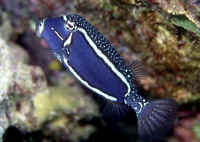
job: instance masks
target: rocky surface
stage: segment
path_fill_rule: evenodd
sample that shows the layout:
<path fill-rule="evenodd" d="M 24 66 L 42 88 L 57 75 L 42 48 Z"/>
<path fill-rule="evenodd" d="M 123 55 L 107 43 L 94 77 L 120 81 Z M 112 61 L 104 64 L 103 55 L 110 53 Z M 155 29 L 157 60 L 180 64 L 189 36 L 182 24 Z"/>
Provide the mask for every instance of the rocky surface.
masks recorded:
<path fill-rule="evenodd" d="M 161 97 L 171 97 L 175 99 L 180 103 L 186 103 L 191 101 L 195 101 L 199 99 L 199 93 L 198 78 L 200 70 L 199 69 L 199 34 L 199 30 L 192 20 L 176 15 L 184 14 L 186 13 L 180 11 L 186 8 L 179 8 L 185 5 L 180 3 L 180 1 L 155 1 L 148 3 L 150 7 L 144 6 L 134 8 L 138 3 L 120 0 L 122 1 L 115 3 L 111 0 L 102 2 L 102 8 L 113 14 L 107 16 L 108 25 L 112 32 L 118 34 L 117 36 L 113 37 L 114 44 L 120 47 L 119 43 L 116 39 L 124 42 L 134 53 L 138 57 L 144 62 L 145 67 L 149 74 L 142 82 L 147 90 Z M 163 11 L 158 9 L 159 6 Z M 111 8 L 107 10 L 107 6 Z M 173 11 L 178 11 L 180 12 L 171 12 Z M 176 5 L 178 7 L 172 7 Z M 128 15 L 125 18 L 124 15 Z"/>

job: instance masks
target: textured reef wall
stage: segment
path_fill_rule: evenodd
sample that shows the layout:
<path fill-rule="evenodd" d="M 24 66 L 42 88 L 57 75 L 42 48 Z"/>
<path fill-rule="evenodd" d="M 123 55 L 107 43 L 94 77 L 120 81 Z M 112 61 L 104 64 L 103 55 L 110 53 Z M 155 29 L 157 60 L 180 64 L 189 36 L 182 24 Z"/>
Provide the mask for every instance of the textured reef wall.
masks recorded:
<path fill-rule="evenodd" d="M 175 99 L 180 103 L 186 103 L 199 100 L 200 92 L 199 87 L 200 89 L 199 82 L 199 55 L 200 51 L 199 44 L 199 24 L 195 17 L 199 7 L 194 4 L 190 4 L 190 9 L 187 3 L 173 0 L 169 1 L 148 1 L 135 2 L 133 1 L 120 0 L 122 1 L 108 1 L 102 3 L 102 8 L 113 14 L 107 16 L 108 25 L 111 30 L 118 35 L 113 35 L 118 41 L 122 41 L 138 58 L 144 62 L 145 68 L 149 74 L 142 82 L 147 91 L 151 91 L 151 94 L 155 96 L 166 97 L 171 97 Z M 193 5 L 196 6 L 196 9 L 192 8 Z M 116 46 L 120 48 L 121 44 Z M 187 7 L 183 6 L 187 5 Z"/>
<path fill-rule="evenodd" d="M 144 66 L 145 77 L 140 80 L 140 84 L 144 89 L 148 97 L 159 98 L 174 98 L 180 105 L 180 109 L 178 113 L 178 120 L 173 132 L 166 140 L 170 142 L 175 141 L 180 141 L 184 142 L 200 140 L 200 121 L 199 117 L 200 99 L 200 13 L 200 2 L 197 0 L 99 0 L 62 0 L 58 1 L 40 0 L 25 1 L 21 0 L 2 0 L 0 6 L 1 10 L 0 19 L 0 73 L 1 77 L 0 82 L 0 107 L 2 108 L 0 114 L 0 135 L 2 136 L 6 128 L 11 124 L 23 130 L 30 132 L 37 130 L 44 130 L 46 136 L 52 135 L 53 139 L 74 141 L 78 141 L 83 138 L 87 139 L 91 133 L 95 131 L 98 127 L 91 124 L 80 126 L 79 121 L 88 117 L 88 114 L 92 116 L 98 116 L 98 109 L 97 105 L 69 75 L 64 71 L 62 67 L 52 56 L 47 49 L 48 45 L 42 40 L 37 39 L 34 34 L 34 27 L 35 21 L 38 17 L 55 16 L 62 14 L 73 13 L 77 13 L 83 16 L 99 29 L 113 44 L 126 60 L 128 64 L 135 60 L 141 62 Z M 138 141 L 132 137 L 135 126 L 129 128 L 126 122 L 121 122 L 117 129 L 127 137 L 127 141 Z M 60 133 L 54 133 L 59 130 Z M 75 86 L 75 89 L 70 85 Z"/>

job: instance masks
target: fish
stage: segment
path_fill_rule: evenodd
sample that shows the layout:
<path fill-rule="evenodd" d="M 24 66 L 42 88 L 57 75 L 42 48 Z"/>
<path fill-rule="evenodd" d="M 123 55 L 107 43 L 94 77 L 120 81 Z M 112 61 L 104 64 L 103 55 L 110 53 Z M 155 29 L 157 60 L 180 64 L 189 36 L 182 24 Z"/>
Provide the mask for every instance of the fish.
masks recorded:
<path fill-rule="evenodd" d="M 124 59 L 120 55 L 109 40 L 105 38 L 103 34 L 99 32 L 97 28 L 92 25 L 85 19 L 81 16 L 77 14 L 69 14 L 56 17 L 52 17 L 44 18 L 38 22 L 36 33 L 38 37 L 45 39 L 54 55 L 75 78 L 81 82 L 84 86 L 110 103 L 106 108 L 112 110 L 117 110 L 114 112 L 123 112 L 124 106 L 127 106 L 135 111 L 137 118 L 138 135 L 142 139 L 150 141 L 163 138 L 169 130 L 173 128 L 176 117 L 177 109 L 178 107 L 176 102 L 171 99 L 165 99 L 151 100 L 144 98 L 142 92 L 138 88 L 136 81 L 136 74 L 133 72 L 138 68 L 132 68 L 126 64 Z M 112 118 L 112 113 L 110 115 Z"/>

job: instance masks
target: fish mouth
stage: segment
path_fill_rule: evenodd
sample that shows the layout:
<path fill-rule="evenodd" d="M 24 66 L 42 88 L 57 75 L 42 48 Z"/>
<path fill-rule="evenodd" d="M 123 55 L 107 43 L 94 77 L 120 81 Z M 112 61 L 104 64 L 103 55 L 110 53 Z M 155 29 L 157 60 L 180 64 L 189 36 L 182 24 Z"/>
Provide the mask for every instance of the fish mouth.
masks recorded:
<path fill-rule="evenodd" d="M 45 20 L 47 19 L 44 19 L 40 20 L 37 24 L 36 33 L 37 37 L 41 37 L 42 34 L 44 30 L 45 24 Z"/>

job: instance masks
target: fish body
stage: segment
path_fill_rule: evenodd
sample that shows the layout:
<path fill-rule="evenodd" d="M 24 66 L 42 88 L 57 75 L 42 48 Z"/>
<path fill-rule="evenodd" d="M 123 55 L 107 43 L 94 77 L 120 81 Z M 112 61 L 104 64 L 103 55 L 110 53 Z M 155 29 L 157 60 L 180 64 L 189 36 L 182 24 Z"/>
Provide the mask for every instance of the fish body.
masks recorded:
<path fill-rule="evenodd" d="M 112 45 L 110 41 L 109 41 L 93 26 L 90 23 L 80 16 L 75 14 L 69 15 L 64 15 L 60 17 L 50 18 L 46 18 L 39 22 L 37 29 L 37 35 L 44 38 L 48 43 L 53 53 L 60 62 L 85 86 L 92 91 L 108 100 L 112 103 L 116 103 L 126 105 L 132 108 L 136 112 L 138 119 L 138 131 L 140 136 L 144 138 L 151 137 L 153 139 L 158 137 L 157 134 L 159 135 L 159 129 L 163 129 L 165 125 L 161 123 L 170 123 L 169 129 L 170 129 L 175 118 L 176 108 L 176 102 L 169 100 L 165 100 L 149 101 L 142 97 L 139 90 L 138 90 L 135 82 L 135 78 L 130 67 L 128 67 Z M 165 130 L 161 133 L 164 135 L 166 131 Z"/>

